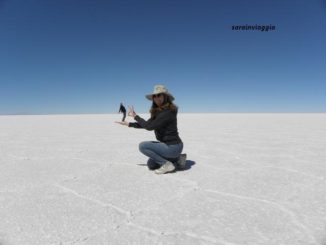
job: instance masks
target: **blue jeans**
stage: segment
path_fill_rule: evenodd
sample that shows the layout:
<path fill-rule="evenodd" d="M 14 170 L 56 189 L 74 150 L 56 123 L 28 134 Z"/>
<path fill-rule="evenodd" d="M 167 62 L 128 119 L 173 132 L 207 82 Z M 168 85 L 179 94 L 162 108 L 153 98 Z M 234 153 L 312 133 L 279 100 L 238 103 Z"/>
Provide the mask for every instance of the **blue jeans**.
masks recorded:
<path fill-rule="evenodd" d="M 150 158 L 149 160 L 150 160 L 160 165 L 162 165 L 168 161 L 170 161 L 173 159 L 177 159 L 180 155 L 183 149 L 183 143 L 176 144 L 172 145 L 168 145 L 164 143 L 155 141 L 144 141 L 139 144 L 139 149 L 142 153 Z"/>

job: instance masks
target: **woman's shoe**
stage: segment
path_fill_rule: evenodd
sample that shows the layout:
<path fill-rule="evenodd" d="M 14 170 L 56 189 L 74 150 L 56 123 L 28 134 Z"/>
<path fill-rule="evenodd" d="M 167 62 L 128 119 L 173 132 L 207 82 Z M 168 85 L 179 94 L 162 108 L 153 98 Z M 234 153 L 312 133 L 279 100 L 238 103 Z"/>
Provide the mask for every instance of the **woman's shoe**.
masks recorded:
<path fill-rule="evenodd" d="M 179 170 L 185 169 L 186 165 L 187 154 L 180 154 L 180 155 L 176 163 L 176 164 L 177 169 L 181 169 Z"/>
<path fill-rule="evenodd" d="M 168 161 L 166 163 L 162 165 L 159 169 L 155 170 L 155 173 L 158 174 L 164 174 L 172 172 L 176 169 L 175 168 L 174 164 Z"/>

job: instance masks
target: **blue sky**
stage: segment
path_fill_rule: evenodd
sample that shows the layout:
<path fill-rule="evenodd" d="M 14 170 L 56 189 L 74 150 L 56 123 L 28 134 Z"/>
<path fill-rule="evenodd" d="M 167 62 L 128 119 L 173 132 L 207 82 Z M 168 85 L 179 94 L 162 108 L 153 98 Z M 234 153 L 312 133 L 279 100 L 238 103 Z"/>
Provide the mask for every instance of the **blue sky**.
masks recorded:
<path fill-rule="evenodd" d="M 150 106 L 144 95 L 152 91 L 155 84 L 165 84 L 174 95 L 181 112 L 326 112 L 326 0 L 299 0 L 295 1 L 283 0 L 253 0 L 249 1 L 219 0 L 57 0 L 53 1 L 35 0 L 0 0 L 0 114 L 35 114 L 114 113 L 118 111 L 120 102 L 130 105 L 134 105 L 137 112 L 147 112 Z M 232 25 L 274 25 L 276 30 L 267 32 L 257 31 L 232 31 Z"/>

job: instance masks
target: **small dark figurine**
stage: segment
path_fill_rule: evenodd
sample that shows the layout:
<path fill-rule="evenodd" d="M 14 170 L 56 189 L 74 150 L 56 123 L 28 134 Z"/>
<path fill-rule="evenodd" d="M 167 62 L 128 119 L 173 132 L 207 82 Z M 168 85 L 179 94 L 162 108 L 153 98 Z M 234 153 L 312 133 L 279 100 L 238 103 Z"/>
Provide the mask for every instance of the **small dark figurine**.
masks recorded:
<path fill-rule="evenodd" d="M 122 121 L 124 121 L 126 117 L 126 108 L 122 105 L 124 104 L 120 103 L 120 105 L 119 114 L 120 112 L 124 114 L 123 115 Z"/>

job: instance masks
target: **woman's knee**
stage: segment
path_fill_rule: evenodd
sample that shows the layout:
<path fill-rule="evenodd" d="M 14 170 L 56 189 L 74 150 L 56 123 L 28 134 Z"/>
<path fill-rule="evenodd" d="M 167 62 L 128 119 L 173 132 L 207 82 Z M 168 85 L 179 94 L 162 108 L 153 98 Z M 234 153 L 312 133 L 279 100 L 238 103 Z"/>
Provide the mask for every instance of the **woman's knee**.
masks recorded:
<path fill-rule="evenodd" d="M 144 141 L 140 143 L 139 144 L 139 151 L 143 152 L 145 150 L 143 149 L 148 149 L 150 142 L 151 141 Z"/>

